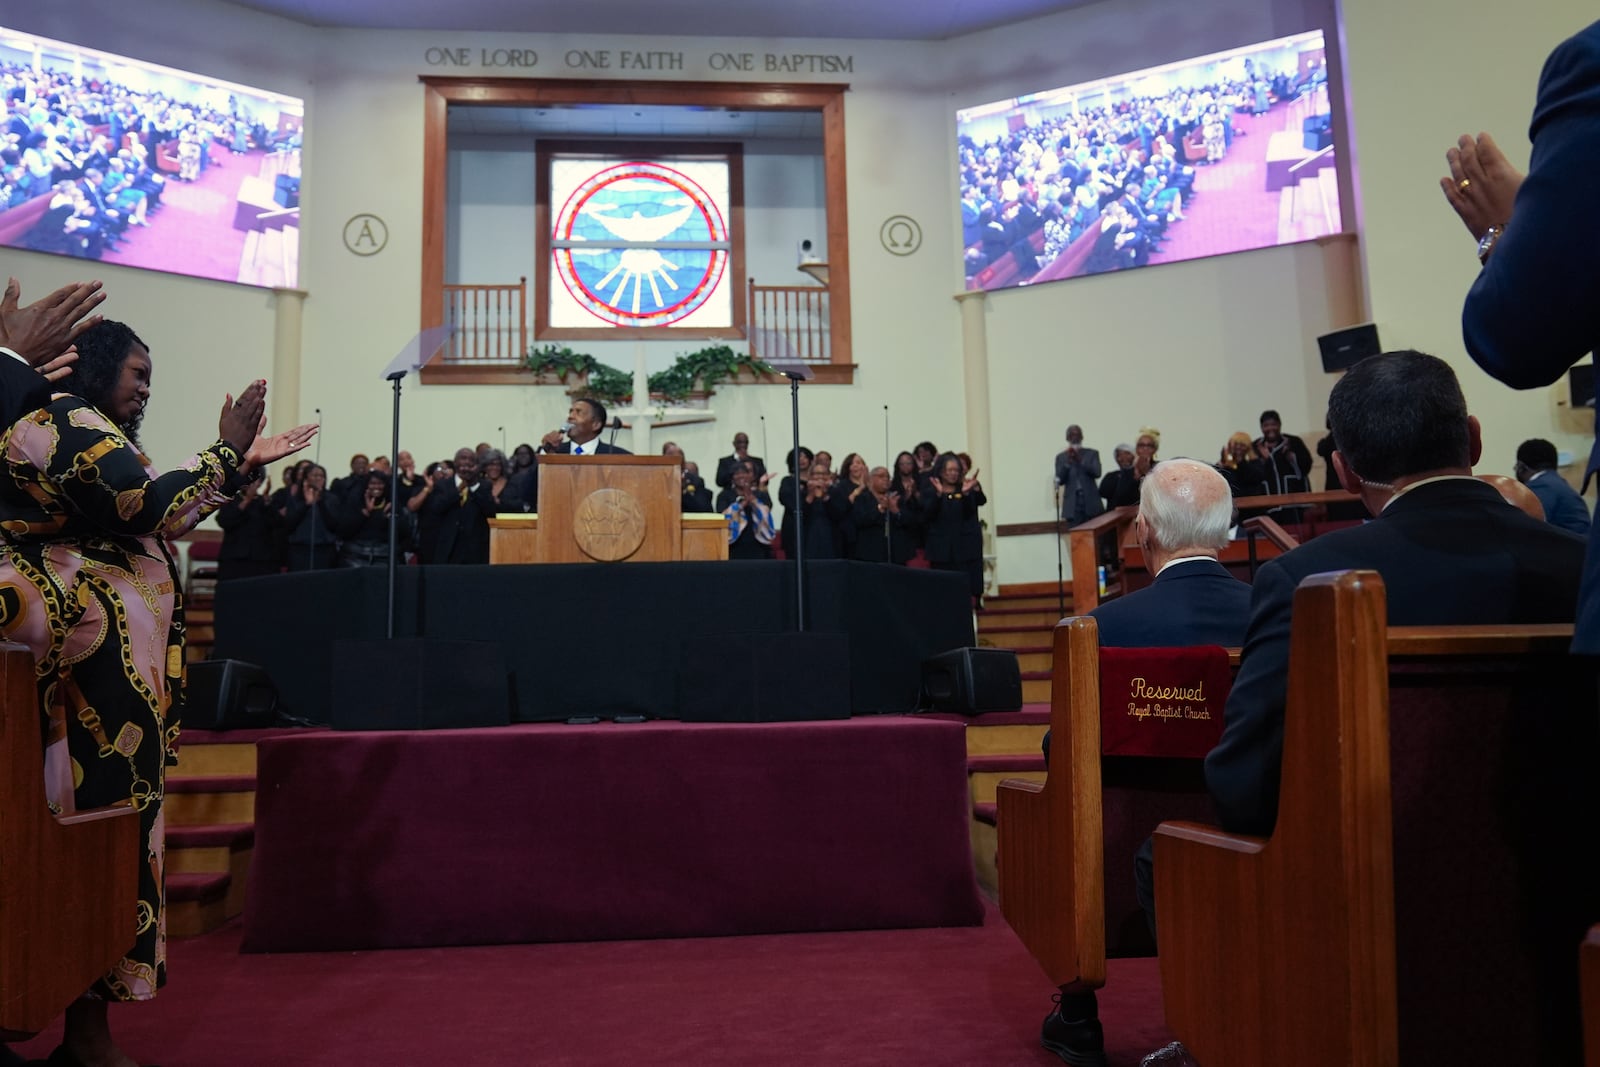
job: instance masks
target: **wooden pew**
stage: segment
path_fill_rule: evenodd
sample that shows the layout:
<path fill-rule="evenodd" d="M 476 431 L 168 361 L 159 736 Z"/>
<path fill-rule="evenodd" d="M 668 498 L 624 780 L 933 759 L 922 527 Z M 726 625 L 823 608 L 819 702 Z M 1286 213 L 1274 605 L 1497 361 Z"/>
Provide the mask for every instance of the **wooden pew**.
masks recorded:
<path fill-rule="evenodd" d="M 55 818 L 46 806 L 37 691 L 32 654 L 21 645 L 0 644 L 0 1041 L 22 1040 L 44 1029 L 132 946 L 135 936 L 140 835 L 138 818 L 131 806 L 108 807 Z"/>
<path fill-rule="evenodd" d="M 1053 631 L 1051 734 L 1046 781 L 1005 780 L 997 789 L 998 876 L 1001 912 L 1054 984 L 1089 991 L 1104 985 L 1107 955 L 1151 955 L 1154 947 L 1133 890 L 1134 853 L 1161 819 L 1183 814 L 1199 816 L 1210 812 L 1199 759 L 1108 755 L 1102 728 L 1102 664 L 1096 620 L 1082 615 L 1062 620 Z M 1214 713 L 1220 718 L 1224 694 L 1215 694 Z"/>
<path fill-rule="evenodd" d="M 1247 837 L 1196 824 L 1166 823 L 1155 834 L 1155 867 L 1166 1024 L 1204 1067 L 1566 1063 L 1577 1060 L 1577 994 L 1570 949 L 1600 904 L 1580 843 L 1592 836 L 1597 728 L 1593 669 L 1566 654 L 1571 626 L 1387 628 L 1384 588 L 1375 572 L 1313 575 L 1296 591 L 1278 821 L 1270 839 Z"/>

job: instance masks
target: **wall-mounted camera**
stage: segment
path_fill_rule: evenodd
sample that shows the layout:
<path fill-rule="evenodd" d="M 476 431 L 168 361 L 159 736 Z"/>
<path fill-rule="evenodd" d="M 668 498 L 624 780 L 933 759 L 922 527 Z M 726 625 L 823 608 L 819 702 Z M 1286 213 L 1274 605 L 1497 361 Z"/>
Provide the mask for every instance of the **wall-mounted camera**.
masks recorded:
<path fill-rule="evenodd" d="M 813 243 L 810 239 L 804 239 L 798 243 L 798 262 L 801 264 L 821 262 L 819 258 L 815 253 Z"/>

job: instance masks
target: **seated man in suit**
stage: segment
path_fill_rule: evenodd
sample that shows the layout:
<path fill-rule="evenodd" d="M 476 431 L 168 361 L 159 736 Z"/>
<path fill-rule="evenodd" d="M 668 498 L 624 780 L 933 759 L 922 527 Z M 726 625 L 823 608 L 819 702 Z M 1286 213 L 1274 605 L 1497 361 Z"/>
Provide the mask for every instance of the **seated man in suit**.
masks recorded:
<path fill-rule="evenodd" d="M 1135 532 L 1155 581 L 1149 586 L 1103 604 L 1088 613 L 1097 621 L 1101 647 L 1149 648 L 1200 645 L 1241 646 L 1249 617 L 1250 587 L 1232 576 L 1216 559 L 1229 542 L 1233 498 L 1228 483 L 1213 467 L 1191 459 L 1174 459 L 1156 465 L 1142 481 Z M 1057 1006 L 1041 1025 L 1041 1044 L 1070 1064 L 1104 1064 L 1103 1037 L 1094 993 L 1062 990 Z M 1148 839 L 1135 855 L 1136 887 L 1141 905 L 1153 924 L 1154 894 L 1150 843 Z M 1045 752 L 1048 760 L 1049 736 L 1045 735 Z"/>
<path fill-rule="evenodd" d="M 1514 471 L 1517 478 L 1531 490 L 1541 503 L 1546 520 L 1556 526 L 1584 536 L 1589 534 L 1591 523 L 1589 510 L 1584 500 L 1557 472 L 1559 461 L 1557 450 L 1551 442 L 1541 439 L 1531 439 L 1518 446 Z"/>
<path fill-rule="evenodd" d="M 1329 419 L 1336 446 L 1332 459 L 1344 489 L 1359 495 L 1374 521 L 1320 536 L 1262 566 L 1252 587 L 1252 610 L 1238 676 L 1227 703 L 1223 737 L 1206 759 L 1206 778 L 1224 830 L 1270 836 L 1277 816 L 1293 592 L 1311 574 L 1354 568 L 1378 570 L 1386 586 L 1389 625 L 1572 623 L 1586 544 L 1582 538 L 1528 516 L 1470 473 L 1481 452 L 1480 424 L 1469 414 L 1455 373 L 1445 361 L 1411 350 L 1368 357 L 1335 385 L 1329 399 Z"/>
<path fill-rule="evenodd" d="M 767 474 L 763 459 L 749 455 L 749 439 L 747 434 L 741 431 L 737 433 L 733 439 L 733 454 L 720 458 L 715 483 L 720 489 L 728 489 L 732 483 L 733 475 L 741 463 L 748 463 L 752 465 L 755 477 L 758 482 Z"/>

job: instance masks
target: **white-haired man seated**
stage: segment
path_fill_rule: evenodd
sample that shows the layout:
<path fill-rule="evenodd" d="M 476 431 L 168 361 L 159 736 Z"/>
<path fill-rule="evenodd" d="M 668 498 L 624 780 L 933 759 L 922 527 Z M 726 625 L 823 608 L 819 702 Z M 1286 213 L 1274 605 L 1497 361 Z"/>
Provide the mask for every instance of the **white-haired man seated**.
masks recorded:
<path fill-rule="evenodd" d="M 1153 466 L 1141 482 L 1135 532 L 1154 580 L 1149 586 L 1101 605 L 1089 613 L 1097 621 L 1101 647 L 1145 648 L 1201 645 L 1242 646 L 1250 616 L 1251 587 L 1231 575 L 1216 558 L 1229 542 L 1233 499 L 1228 483 L 1215 468 L 1191 459 L 1172 459 Z M 1062 989 L 1058 1004 L 1042 1024 L 1041 1044 L 1075 1067 L 1097 1067 L 1106 1063 L 1095 994 Z M 1140 903 L 1154 928 L 1154 903 L 1151 845 L 1148 839 L 1135 856 L 1136 888 Z M 1045 752 L 1048 759 L 1049 734 L 1045 737 Z"/>

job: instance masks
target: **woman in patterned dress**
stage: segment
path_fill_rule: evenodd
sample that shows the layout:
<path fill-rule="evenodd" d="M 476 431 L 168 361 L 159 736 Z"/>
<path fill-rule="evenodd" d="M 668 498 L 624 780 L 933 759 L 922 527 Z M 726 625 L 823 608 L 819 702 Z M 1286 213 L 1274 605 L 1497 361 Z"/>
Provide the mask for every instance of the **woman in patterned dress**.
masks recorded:
<path fill-rule="evenodd" d="M 303 448 L 316 431 L 310 424 L 271 438 L 261 437 L 266 383 L 258 380 L 223 405 L 217 441 L 166 475 L 154 471 L 138 446 L 136 432 L 149 397 L 152 366 L 148 349 L 127 326 L 105 320 L 78 336 L 78 362 L 48 404 L 22 416 L 0 436 L 5 465 L 0 477 L 0 635 L 29 646 L 35 656 L 42 720 L 47 801 L 57 814 L 122 802 L 139 811 L 142 841 L 135 944 L 123 959 L 67 1010 L 64 1043 L 51 1058 L 52 1065 L 133 1067 L 112 1041 L 107 1022 L 106 1001 L 149 1000 L 166 980 L 162 804 L 165 766 L 174 761 L 182 697 L 184 626 L 177 570 L 169 540 L 191 528 L 259 474 L 263 465 Z"/>

